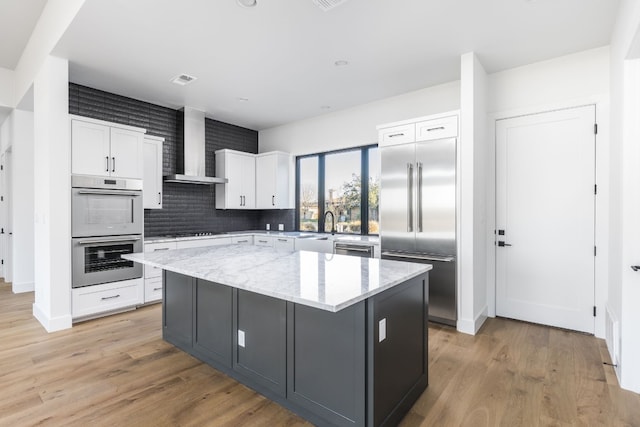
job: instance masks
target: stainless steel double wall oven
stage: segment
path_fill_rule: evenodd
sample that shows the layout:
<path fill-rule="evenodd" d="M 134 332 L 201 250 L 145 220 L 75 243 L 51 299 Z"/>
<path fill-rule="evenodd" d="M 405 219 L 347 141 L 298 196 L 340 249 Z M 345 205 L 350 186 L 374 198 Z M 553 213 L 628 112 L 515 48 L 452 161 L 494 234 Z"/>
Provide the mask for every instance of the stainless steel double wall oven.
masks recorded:
<path fill-rule="evenodd" d="M 142 265 L 123 259 L 119 255 L 137 252 L 142 252 L 143 242 L 142 238 L 143 228 L 142 181 L 137 179 L 126 179 L 73 175 L 72 183 L 72 284 L 74 288 L 142 277 Z"/>

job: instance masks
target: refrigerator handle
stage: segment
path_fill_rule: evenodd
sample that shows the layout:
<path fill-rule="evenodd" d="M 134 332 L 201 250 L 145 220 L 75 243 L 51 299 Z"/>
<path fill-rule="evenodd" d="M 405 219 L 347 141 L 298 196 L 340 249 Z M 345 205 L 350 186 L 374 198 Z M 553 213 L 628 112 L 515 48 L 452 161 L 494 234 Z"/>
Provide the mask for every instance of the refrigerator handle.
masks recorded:
<path fill-rule="evenodd" d="M 407 188 L 407 231 L 412 233 L 413 229 L 413 163 L 407 163 L 407 179 L 408 183 Z"/>
<path fill-rule="evenodd" d="M 423 232 L 422 203 L 422 163 L 417 161 L 417 213 L 418 219 L 417 232 Z"/>

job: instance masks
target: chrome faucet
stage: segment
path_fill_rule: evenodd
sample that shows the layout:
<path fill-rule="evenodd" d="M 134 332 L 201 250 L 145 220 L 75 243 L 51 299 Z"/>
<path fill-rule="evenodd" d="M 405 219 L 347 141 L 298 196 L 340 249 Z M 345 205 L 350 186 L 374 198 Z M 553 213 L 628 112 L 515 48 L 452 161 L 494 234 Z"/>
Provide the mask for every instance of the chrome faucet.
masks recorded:
<path fill-rule="evenodd" d="M 334 235 L 336 231 L 335 226 L 335 217 L 333 212 L 331 211 L 327 211 L 324 216 L 324 220 L 326 225 L 327 215 L 331 214 L 332 221 L 331 234 Z"/>

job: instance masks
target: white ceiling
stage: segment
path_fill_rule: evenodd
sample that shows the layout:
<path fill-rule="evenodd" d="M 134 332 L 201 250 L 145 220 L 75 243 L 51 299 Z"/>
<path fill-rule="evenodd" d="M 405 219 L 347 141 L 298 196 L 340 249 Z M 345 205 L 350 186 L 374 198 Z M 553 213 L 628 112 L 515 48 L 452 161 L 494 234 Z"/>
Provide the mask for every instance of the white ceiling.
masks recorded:
<path fill-rule="evenodd" d="M 0 41 L 0 67 L 12 70 L 15 68 L 46 3 L 48 0 L 0 0 Z"/>
<path fill-rule="evenodd" d="M 258 130 L 459 79 L 461 54 L 474 50 L 489 73 L 608 44 L 619 0 L 350 0 L 325 13 L 310 0 L 258 0 L 258 7 L 248 9 L 239 7 L 235 0 L 87 0 L 53 53 L 70 59 L 70 80 L 77 83 L 174 108 L 188 105 L 205 111 L 208 117 Z M 170 78 L 185 72 L 199 78 L 183 88 L 170 83 Z M 338 60 L 346 60 L 350 65 L 339 67 L 333 65 Z M 12 4 L 25 1 L 0 0 Z"/>

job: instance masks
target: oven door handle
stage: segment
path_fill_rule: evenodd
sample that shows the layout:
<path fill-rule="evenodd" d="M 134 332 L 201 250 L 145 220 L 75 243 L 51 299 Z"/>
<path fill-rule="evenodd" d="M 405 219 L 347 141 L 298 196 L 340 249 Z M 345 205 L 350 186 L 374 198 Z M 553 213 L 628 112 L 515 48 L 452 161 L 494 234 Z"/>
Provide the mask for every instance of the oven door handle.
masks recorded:
<path fill-rule="evenodd" d="M 130 242 L 134 242 L 142 239 L 139 237 L 126 237 L 124 238 L 119 238 L 97 239 L 88 239 L 78 240 L 77 243 L 79 245 L 99 244 L 103 243 L 106 244 L 115 243 Z"/>
<path fill-rule="evenodd" d="M 79 190 L 77 194 L 84 194 L 103 195 L 126 196 L 132 196 L 137 197 L 141 195 L 141 192 L 137 191 L 124 191 L 116 190 L 118 191 L 110 190 L 100 190 L 97 189 L 93 190 Z"/>

